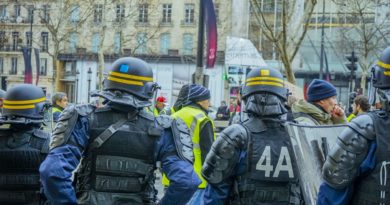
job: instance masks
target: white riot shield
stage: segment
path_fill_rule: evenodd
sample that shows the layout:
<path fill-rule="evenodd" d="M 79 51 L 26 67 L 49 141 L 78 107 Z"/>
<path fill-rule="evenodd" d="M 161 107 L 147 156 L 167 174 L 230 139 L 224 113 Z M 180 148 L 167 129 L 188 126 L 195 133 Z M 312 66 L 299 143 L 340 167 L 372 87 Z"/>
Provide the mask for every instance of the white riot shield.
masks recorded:
<path fill-rule="evenodd" d="M 306 204 L 316 204 L 317 195 L 322 181 L 321 170 L 328 152 L 336 142 L 337 139 L 342 130 L 348 126 L 344 125 L 338 125 L 330 126 L 326 125 L 320 126 L 311 126 L 292 123 L 288 123 L 286 127 L 290 137 L 298 166 L 298 170 L 300 177 L 300 183 Z"/>

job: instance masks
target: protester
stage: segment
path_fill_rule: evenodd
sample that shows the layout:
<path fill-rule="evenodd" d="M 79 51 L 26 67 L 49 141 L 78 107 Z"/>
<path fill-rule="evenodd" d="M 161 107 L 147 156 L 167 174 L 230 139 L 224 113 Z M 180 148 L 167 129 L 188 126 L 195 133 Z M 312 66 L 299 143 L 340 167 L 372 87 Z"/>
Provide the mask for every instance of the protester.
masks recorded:
<path fill-rule="evenodd" d="M 227 106 L 225 101 L 221 101 L 221 104 L 217 111 L 216 118 L 216 120 L 229 120 L 230 115 L 229 110 Z"/>
<path fill-rule="evenodd" d="M 199 185 L 198 190 L 187 205 L 199 205 L 202 201 L 205 187 L 207 183 L 201 175 L 201 168 L 207 154 L 210 151 L 211 145 L 215 137 L 214 130 L 215 128 L 212 120 L 207 115 L 210 104 L 210 91 L 206 88 L 197 84 L 191 84 L 188 89 L 187 99 L 181 109 L 172 115 L 176 122 L 182 122 L 181 126 L 187 127 L 188 131 L 186 135 L 188 138 L 192 140 L 192 147 L 188 147 L 193 151 L 187 150 L 193 154 L 193 166 L 195 171 L 203 182 Z M 163 177 L 163 184 L 166 186 L 170 186 L 168 179 L 171 179 L 169 174 L 165 173 L 167 178 Z M 183 138 L 183 131 L 174 133 L 172 135 L 178 135 L 179 138 Z"/>
<path fill-rule="evenodd" d="M 351 114 L 348 116 L 347 121 L 349 122 L 354 118 L 359 115 L 369 111 L 371 106 L 370 105 L 367 97 L 363 95 L 358 95 L 354 100 L 354 102 L 352 106 L 353 109 Z"/>
<path fill-rule="evenodd" d="M 337 96 L 337 91 L 335 87 L 330 83 L 324 80 L 314 79 L 308 87 L 307 96 L 308 97 L 307 101 L 301 99 L 296 102 L 292 104 L 292 111 L 294 118 L 298 123 L 302 123 L 310 125 L 322 125 L 343 124 L 347 123 L 346 118 L 344 111 L 338 104 L 336 96 Z"/>
<path fill-rule="evenodd" d="M 67 107 L 68 103 L 68 99 L 66 94 L 62 92 L 58 92 L 54 94 L 52 98 L 52 109 L 53 121 L 56 122 L 59 120 L 60 115 L 65 108 Z"/>

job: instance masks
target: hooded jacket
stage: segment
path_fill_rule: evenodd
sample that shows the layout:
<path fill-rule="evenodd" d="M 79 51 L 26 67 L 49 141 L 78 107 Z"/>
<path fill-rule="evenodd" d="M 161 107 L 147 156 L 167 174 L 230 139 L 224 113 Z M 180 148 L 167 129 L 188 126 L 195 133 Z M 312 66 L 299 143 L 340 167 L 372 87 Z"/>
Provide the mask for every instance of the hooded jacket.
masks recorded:
<path fill-rule="evenodd" d="M 333 119 L 331 115 L 320 108 L 302 99 L 293 104 L 292 107 L 292 112 L 295 119 L 298 123 L 312 125 L 328 125 L 339 124 L 343 124 L 347 123 L 346 117 L 344 116 L 343 118 L 339 119 Z"/>

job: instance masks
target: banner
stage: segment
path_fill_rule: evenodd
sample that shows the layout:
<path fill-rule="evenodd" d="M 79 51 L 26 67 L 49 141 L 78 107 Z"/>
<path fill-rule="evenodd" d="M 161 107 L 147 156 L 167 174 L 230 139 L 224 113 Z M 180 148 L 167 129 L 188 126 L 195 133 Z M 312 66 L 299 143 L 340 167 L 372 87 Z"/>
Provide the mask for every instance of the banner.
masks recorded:
<path fill-rule="evenodd" d="M 24 60 L 25 67 L 24 78 L 24 83 L 31 84 L 32 84 L 32 73 L 31 60 L 30 49 L 27 47 L 22 47 L 22 51 Z"/>
<path fill-rule="evenodd" d="M 217 44 L 217 27 L 216 16 L 214 6 L 212 0 L 203 0 L 204 10 L 206 18 L 205 20 L 207 36 L 207 62 L 206 67 L 209 68 L 213 68 L 216 60 Z"/>
<path fill-rule="evenodd" d="M 40 63 L 39 50 L 38 48 L 34 48 L 35 57 L 36 67 L 36 85 L 38 85 L 40 72 Z"/>

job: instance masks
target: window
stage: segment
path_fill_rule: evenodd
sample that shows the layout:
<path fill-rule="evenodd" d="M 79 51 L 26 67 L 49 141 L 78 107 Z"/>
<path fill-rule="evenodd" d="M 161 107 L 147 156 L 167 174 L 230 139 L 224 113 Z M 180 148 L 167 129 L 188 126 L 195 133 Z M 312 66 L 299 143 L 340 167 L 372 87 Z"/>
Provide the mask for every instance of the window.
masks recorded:
<path fill-rule="evenodd" d="M 117 54 L 120 52 L 121 44 L 121 33 L 118 32 L 114 34 L 114 53 Z"/>
<path fill-rule="evenodd" d="M 70 22 L 73 23 L 77 23 L 79 20 L 79 6 L 77 5 L 73 5 L 71 6 L 70 15 Z"/>
<path fill-rule="evenodd" d="M 192 55 L 193 53 L 193 34 L 184 34 L 183 37 L 183 55 Z"/>
<path fill-rule="evenodd" d="M 161 33 L 160 40 L 160 53 L 163 54 L 168 54 L 168 50 L 170 46 L 170 34 L 166 33 L 162 34 Z"/>
<path fill-rule="evenodd" d="M 42 32 L 41 35 L 42 42 L 41 51 L 43 52 L 47 52 L 48 50 L 48 32 Z"/>
<path fill-rule="evenodd" d="M 26 32 L 26 45 L 30 47 L 32 46 L 32 37 L 31 32 Z"/>
<path fill-rule="evenodd" d="M 19 32 L 12 32 L 12 50 L 15 51 L 18 49 L 19 37 Z"/>
<path fill-rule="evenodd" d="M 70 42 L 69 47 L 70 52 L 76 52 L 78 40 L 78 36 L 77 33 L 74 32 L 70 34 L 69 39 L 70 37 L 69 42 Z"/>
<path fill-rule="evenodd" d="M 14 75 L 17 74 L 17 67 L 18 61 L 17 57 L 12 57 L 11 60 L 11 67 L 10 74 Z"/>
<path fill-rule="evenodd" d="M 147 23 L 148 21 L 148 4 L 140 4 L 139 7 L 139 23 Z"/>
<path fill-rule="evenodd" d="M 19 17 L 21 14 L 21 6 L 19 5 L 14 5 L 14 17 Z"/>
<path fill-rule="evenodd" d="M 28 14 L 27 18 L 27 22 L 31 23 L 32 22 L 33 24 L 34 19 L 33 14 L 34 16 L 34 5 L 29 5 L 27 8 L 27 12 Z"/>
<path fill-rule="evenodd" d="M 96 23 L 100 23 L 102 22 L 103 10 L 103 5 L 101 4 L 96 4 L 98 5 L 94 5 L 94 22 Z"/>
<path fill-rule="evenodd" d="M 48 23 L 50 19 L 50 5 L 43 5 L 42 8 L 43 16 L 42 14 L 41 21 L 43 23 Z"/>
<path fill-rule="evenodd" d="M 41 75 L 46 76 L 47 74 L 47 58 L 41 58 L 40 61 L 40 66 L 39 75 Z"/>
<path fill-rule="evenodd" d="M 135 51 L 136 54 L 146 54 L 147 44 L 147 37 L 146 33 L 138 33 L 137 36 L 137 43 L 138 45 Z"/>
<path fill-rule="evenodd" d="M 0 74 L 3 74 L 4 72 L 4 58 L 2 57 L 0 57 Z"/>
<path fill-rule="evenodd" d="M 3 19 L 7 16 L 7 6 L 5 5 L 0 5 L 0 18 Z"/>
<path fill-rule="evenodd" d="M 194 22 L 194 4 L 185 4 L 185 16 L 184 23 L 189 24 L 195 23 Z"/>
<path fill-rule="evenodd" d="M 171 22 L 172 12 L 172 4 L 163 4 L 163 15 L 162 22 L 165 23 L 169 23 Z"/>
<path fill-rule="evenodd" d="M 100 44 L 100 37 L 99 33 L 94 33 L 92 39 L 92 52 L 94 53 L 98 53 L 99 48 Z"/>
<path fill-rule="evenodd" d="M 125 17 L 125 9 L 124 5 L 120 4 L 121 5 L 117 5 L 116 8 L 116 22 L 122 22 Z"/>

